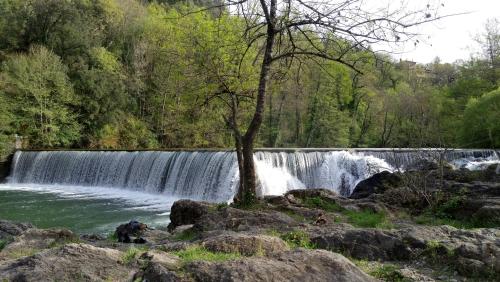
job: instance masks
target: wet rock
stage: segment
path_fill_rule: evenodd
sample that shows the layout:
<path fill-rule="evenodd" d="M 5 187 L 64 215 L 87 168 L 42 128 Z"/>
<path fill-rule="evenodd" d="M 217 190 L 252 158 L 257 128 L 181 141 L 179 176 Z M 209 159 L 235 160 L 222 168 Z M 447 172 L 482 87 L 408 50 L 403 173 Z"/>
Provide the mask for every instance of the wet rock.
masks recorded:
<path fill-rule="evenodd" d="M 286 243 L 279 238 L 271 236 L 263 235 L 228 234 L 224 234 L 206 239 L 200 244 L 207 249 L 214 252 L 235 253 L 239 253 L 246 256 L 259 255 L 268 255 L 289 249 Z"/>
<path fill-rule="evenodd" d="M 123 224 L 117 227 L 115 233 L 116 237 L 118 238 L 118 242 L 126 243 L 130 243 L 132 242 L 141 244 L 145 243 L 145 240 L 141 238 L 140 237 L 145 230 L 147 229 L 147 225 L 139 222 L 137 221 L 130 221 L 129 223 Z M 134 239 L 130 238 L 132 237 L 137 237 Z"/>
<path fill-rule="evenodd" d="M 5 239 L 20 235 L 27 230 L 34 227 L 31 224 L 27 223 L 20 223 L 4 220 L 0 220 L 0 239 Z"/>
<path fill-rule="evenodd" d="M 396 187 L 402 184 L 402 178 L 397 174 L 386 171 L 382 171 L 382 172 L 375 174 L 369 178 L 362 181 L 357 184 L 349 198 L 358 199 L 365 198 L 373 194 L 380 194 L 384 193 L 388 189 Z"/>
<path fill-rule="evenodd" d="M 220 262 L 202 262 L 204 261 L 190 263 L 186 268 L 197 281 L 340 281 L 377 281 L 363 272 L 342 255 L 322 250 L 312 250 L 298 249 L 293 251 L 282 252 L 275 256 L 270 258 L 262 257 L 254 257 L 230 261 Z"/>
<path fill-rule="evenodd" d="M 197 222 L 202 216 L 208 213 L 210 209 L 213 205 L 204 202 L 200 202 L 189 200 L 179 200 L 174 203 L 171 209 L 170 218 L 170 223 L 168 227 L 168 231 L 173 231 L 177 226 L 193 224 Z"/>
<path fill-rule="evenodd" d="M 132 278 L 134 270 L 129 267 L 124 265 L 119 262 L 122 254 L 120 251 L 104 248 L 99 248 L 85 244 L 75 244 L 71 243 L 59 248 L 51 249 L 41 252 L 35 255 L 22 258 L 0 264 L 0 271 L 2 278 L 7 280 L 30 281 L 74 281 L 78 280 L 95 281 L 111 280 L 114 281 L 128 281 Z"/>

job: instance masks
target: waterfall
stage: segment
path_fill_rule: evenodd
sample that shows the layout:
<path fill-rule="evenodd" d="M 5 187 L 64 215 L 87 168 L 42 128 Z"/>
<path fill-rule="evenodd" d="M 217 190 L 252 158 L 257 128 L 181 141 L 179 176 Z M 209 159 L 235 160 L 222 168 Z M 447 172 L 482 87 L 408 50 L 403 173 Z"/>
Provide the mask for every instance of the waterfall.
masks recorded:
<path fill-rule="evenodd" d="M 101 189 L 114 188 L 173 196 L 177 198 L 186 198 L 220 202 L 226 202 L 231 200 L 236 191 L 239 177 L 235 153 L 230 151 L 192 151 L 172 152 L 150 151 L 127 152 L 122 151 L 19 151 L 14 155 L 12 171 L 8 181 L 12 184 L 35 184 L 94 187 Z M 411 167 L 412 164 L 422 158 L 435 158 L 440 156 L 451 162 L 457 167 L 480 168 L 486 163 L 498 162 L 498 154 L 492 150 L 466 150 L 440 151 L 436 150 L 414 151 L 355 149 L 351 152 L 345 151 L 309 150 L 305 149 L 297 152 L 285 152 L 259 151 L 255 153 L 256 168 L 260 183 L 260 195 L 280 195 L 291 189 L 308 188 L 327 188 L 346 196 L 350 195 L 357 183 L 380 171 Z"/>

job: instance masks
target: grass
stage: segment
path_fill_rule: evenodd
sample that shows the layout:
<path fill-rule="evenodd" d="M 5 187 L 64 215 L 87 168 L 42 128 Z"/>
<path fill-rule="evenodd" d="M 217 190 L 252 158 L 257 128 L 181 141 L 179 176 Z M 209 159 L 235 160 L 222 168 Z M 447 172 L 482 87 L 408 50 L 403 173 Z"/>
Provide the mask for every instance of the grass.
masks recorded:
<path fill-rule="evenodd" d="M 347 217 L 349 223 L 357 227 L 370 228 L 374 228 L 389 229 L 393 227 L 392 223 L 388 219 L 386 213 L 382 212 L 374 212 L 369 210 L 355 211 L 347 210 L 342 213 Z"/>
<path fill-rule="evenodd" d="M 305 207 L 312 208 L 316 208 L 321 209 L 328 212 L 340 212 L 344 210 L 340 205 L 333 201 L 327 200 L 323 198 L 319 197 L 311 197 L 303 200 L 303 204 Z"/>
<path fill-rule="evenodd" d="M 145 248 L 141 248 L 131 247 L 121 256 L 121 259 L 122 263 L 128 265 L 132 263 L 139 255 L 147 251 L 149 249 Z"/>
<path fill-rule="evenodd" d="M 379 262 L 373 261 L 362 260 L 350 258 L 351 261 L 359 268 L 366 273 L 370 275 L 383 281 L 396 282 L 400 282 L 413 281 L 404 277 L 397 266 L 390 264 L 384 264 Z"/>
<path fill-rule="evenodd" d="M 376 228 L 389 229 L 393 227 L 392 223 L 388 220 L 386 212 L 376 212 L 369 210 L 365 210 L 357 211 L 347 210 L 335 202 L 321 197 L 311 197 L 303 200 L 303 205 L 308 208 L 316 208 L 321 209 L 328 212 L 338 212 L 342 214 L 346 217 L 348 222 L 357 227 L 363 227 Z"/>
<path fill-rule="evenodd" d="M 286 242 L 290 248 L 299 248 L 314 249 L 316 248 L 315 244 L 311 242 L 309 235 L 305 232 L 300 230 L 293 230 L 295 231 L 288 232 L 284 234 L 280 235 L 280 238 Z"/>
<path fill-rule="evenodd" d="M 197 237 L 198 236 L 197 232 L 190 228 L 191 229 L 187 229 L 175 235 L 173 239 L 177 241 L 191 241 Z"/>
<path fill-rule="evenodd" d="M 212 261 L 212 262 L 232 260 L 240 258 L 242 254 L 236 253 L 230 253 L 214 252 L 210 251 L 203 247 L 198 245 L 193 245 L 195 246 L 191 246 L 184 250 L 173 252 L 173 254 L 181 258 L 184 264 L 195 261 Z"/>
<path fill-rule="evenodd" d="M 27 247 L 22 247 L 20 248 L 16 248 L 11 250 L 7 253 L 7 257 L 8 257 L 12 259 L 18 259 L 23 257 L 32 256 L 41 251 L 40 249 Z"/>
<path fill-rule="evenodd" d="M 447 214 L 440 212 L 441 213 L 436 213 L 431 210 L 428 210 L 420 215 L 414 218 L 415 223 L 423 225 L 429 225 L 433 226 L 446 225 L 452 226 L 456 228 L 463 229 L 486 228 L 493 228 L 498 227 L 499 223 L 493 219 L 477 218 L 476 217 L 462 218 L 459 219 Z"/>

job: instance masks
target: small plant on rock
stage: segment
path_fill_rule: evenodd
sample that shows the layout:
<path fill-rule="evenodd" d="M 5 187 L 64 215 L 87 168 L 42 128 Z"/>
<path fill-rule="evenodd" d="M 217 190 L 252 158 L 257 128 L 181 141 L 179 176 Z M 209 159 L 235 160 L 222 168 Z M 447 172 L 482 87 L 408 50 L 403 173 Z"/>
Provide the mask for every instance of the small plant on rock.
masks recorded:
<path fill-rule="evenodd" d="M 289 246 L 291 248 L 301 248 L 314 249 L 316 248 L 315 244 L 311 242 L 309 235 L 305 232 L 300 230 L 296 230 L 284 234 L 280 236 Z"/>
<path fill-rule="evenodd" d="M 404 277 L 397 267 L 393 265 L 383 265 L 369 272 L 369 274 L 384 281 L 395 282 L 412 281 Z"/>
<path fill-rule="evenodd" d="M 131 247 L 122 255 L 121 259 L 122 263 L 127 265 L 132 263 L 139 255 L 147 251 L 147 249 L 140 249 L 135 247 Z"/>

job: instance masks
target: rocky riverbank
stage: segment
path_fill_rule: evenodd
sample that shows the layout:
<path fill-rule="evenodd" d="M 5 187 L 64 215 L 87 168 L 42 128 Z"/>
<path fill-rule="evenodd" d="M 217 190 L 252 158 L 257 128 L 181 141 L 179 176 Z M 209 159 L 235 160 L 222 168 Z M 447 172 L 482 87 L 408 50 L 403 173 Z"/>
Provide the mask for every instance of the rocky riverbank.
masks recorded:
<path fill-rule="evenodd" d="M 499 281 L 500 273 L 500 182 L 496 166 L 482 172 L 456 171 L 445 168 L 432 167 L 416 172 L 379 174 L 359 184 L 352 198 L 341 197 L 330 191 L 320 189 L 291 191 L 284 196 L 267 197 L 251 208 L 242 209 L 226 205 L 183 200 L 176 202 L 172 208 L 170 225 L 164 230 L 144 229 L 139 236 L 146 240 L 145 244 L 118 243 L 115 236 L 105 238 L 95 235 L 77 235 L 67 230 L 40 230 L 28 224 L 0 221 L 0 277 L 9 281 L 203 281 L 480 281 Z"/>

